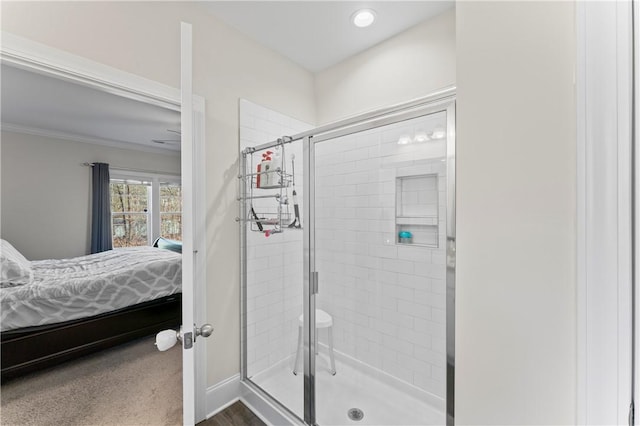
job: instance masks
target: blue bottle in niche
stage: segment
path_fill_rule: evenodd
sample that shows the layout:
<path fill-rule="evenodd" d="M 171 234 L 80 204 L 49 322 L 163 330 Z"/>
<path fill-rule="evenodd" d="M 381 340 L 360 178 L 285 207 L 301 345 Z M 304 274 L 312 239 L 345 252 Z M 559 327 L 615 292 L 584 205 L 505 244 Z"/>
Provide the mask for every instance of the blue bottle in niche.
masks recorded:
<path fill-rule="evenodd" d="M 412 242 L 412 233 L 408 231 L 400 231 L 398 235 L 399 238 L 399 242 L 403 244 L 411 244 Z"/>

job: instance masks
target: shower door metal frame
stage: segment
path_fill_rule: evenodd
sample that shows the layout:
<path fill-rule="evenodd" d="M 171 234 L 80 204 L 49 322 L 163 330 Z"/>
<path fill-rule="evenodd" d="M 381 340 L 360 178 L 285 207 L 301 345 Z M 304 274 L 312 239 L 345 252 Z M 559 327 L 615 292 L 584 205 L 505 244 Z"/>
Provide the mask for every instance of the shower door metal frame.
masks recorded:
<path fill-rule="evenodd" d="M 315 143 L 312 137 L 308 136 L 303 139 L 303 167 L 304 178 L 303 205 L 304 209 L 303 216 L 304 277 L 303 300 L 303 328 L 304 354 L 303 358 L 304 370 L 304 422 L 309 425 L 316 425 L 315 382 L 316 346 L 317 342 L 316 337 L 315 317 L 316 311 L 316 297 L 318 289 L 318 275 L 315 266 Z"/>
<path fill-rule="evenodd" d="M 247 376 L 246 295 L 247 278 L 246 257 L 246 210 L 240 202 L 241 298 L 241 380 L 248 388 L 266 401 L 290 421 L 310 425 L 316 425 L 316 413 L 315 362 L 316 344 L 315 315 L 316 297 L 320 279 L 315 268 L 315 179 L 315 144 L 328 140 L 440 112 L 447 112 L 447 135 L 446 154 L 447 176 L 446 277 L 446 420 L 447 425 L 454 425 L 455 329 L 455 251 L 456 247 L 455 198 L 455 110 L 456 106 L 455 87 L 450 87 L 424 97 L 357 115 L 292 136 L 285 143 L 290 143 L 302 140 L 303 146 L 304 177 L 303 210 L 303 248 L 304 252 L 303 289 L 303 313 L 304 415 L 302 419 Z M 241 173 L 245 170 L 246 154 L 276 146 L 282 141 L 274 141 L 240 151 Z M 240 187 L 241 196 L 246 188 Z"/>
<path fill-rule="evenodd" d="M 305 281 L 304 290 L 304 399 L 305 403 L 304 412 L 305 424 L 316 425 L 315 355 L 317 342 L 315 334 L 315 309 L 319 283 L 318 273 L 315 268 L 315 148 L 318 143 L 392 124 L 442 112 L 446 112 L 447 128 L 446 159 L 447 170 L 446 255 L 446 370 L 446 408 L 445 413 L 447 425 L 454 425 L 455 332 L 455 262 L 456 238 L 455 207 L 455 96 L 410 108 L 404 111 L 314 136 L 304 138 L 303 153 L 305 167 L 304 180 L 305 231 L 304 236 L 305 265 L 304 272 Z"/>

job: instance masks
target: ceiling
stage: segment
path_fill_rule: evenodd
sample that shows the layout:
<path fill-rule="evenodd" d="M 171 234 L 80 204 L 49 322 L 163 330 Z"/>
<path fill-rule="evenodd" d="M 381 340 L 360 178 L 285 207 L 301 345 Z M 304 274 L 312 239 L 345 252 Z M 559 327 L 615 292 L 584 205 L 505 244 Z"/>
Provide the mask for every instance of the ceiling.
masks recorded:
<path fill-rule="evenodd" d="M 265 46 L 278 52 L 312 72 L 317 72 L 338 63 L 454 6 L 454 1 L 212 1 L 200 3 L 209 12 Z M 159 152 L 180 152 L 179 135 L 168 131 L 180 129 L 180 113 L 56 78 L 20 69 L 5 64 L 1 66 L 1 118 L 3 129 L 131 149 Z M 375 23 L 368 28 L 357 28 L 351 22 L 352 13 L 362 8 L 374 9 L 377 16 Z M 165 144 L 154 143 L 154 140 L 168 140 Z"/>
<path fill-rule="evenodd" d="M 169 142 L 162 144 L 152 142 L 153 139 L 179 141 L 179 135 L 166 130 L 180 130 L 180 113 L 157 106 L 111 94 L 64 80 L 27 71 L 2 64 L 1 69 L 1 118 L 3 129 L 125 148 L 161 152 L 180 152 L 180 144 Z"/>
<path fill-rule="evenodd" d="M 321 71 L 443 12 L 454 7 L 455 1 L 326 1 L 213 1 L 201 3 L 209 12 L 265 46 L 278 52 L 310 71 L 315 72 Z M 377 18 L 372 26 L 365 28 L 358 28 L 353 25 L 350 19 L 354 12 L 362 8 L 370 8 L 376 12 Z"/>

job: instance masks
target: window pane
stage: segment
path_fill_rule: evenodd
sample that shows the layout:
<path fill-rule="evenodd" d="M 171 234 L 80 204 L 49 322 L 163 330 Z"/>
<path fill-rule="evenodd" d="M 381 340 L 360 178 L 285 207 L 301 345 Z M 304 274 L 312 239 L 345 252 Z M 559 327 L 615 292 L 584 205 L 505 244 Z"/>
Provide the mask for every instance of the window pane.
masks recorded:
<path fill-rule="evenodd" d="M 162 184 L 160 187 L 160 213 L 178 213 L 182 212 L 182 201 L 181 186 L 176 184 Z"/>
<path fill-rule="evenodd" d="M 181 233 L 182 227 L 181 218 L 182 220 L 182 214 L 173 214 L 161 213 L 161 228 L 160 235 L 165 238 L 178 241 L 182 241 Z"/>
<path fill-rule="evenodd" d="M 148 206 L 148 186 L 143 184 L 117 183 L 113 181 L 110 185 L 111 193 L 111 209 L 112 213 L 119 212 L 147 212 Z"/>
<path fill-rule="evenodd" d="M 114 248 L 121 247 L 143 246 L 148 244 L 147 232 L 148 228 L 148 214 L 144 213 L 135 213 L 117 214 L 112 214 L 112 226 L 113 244 Z"/>

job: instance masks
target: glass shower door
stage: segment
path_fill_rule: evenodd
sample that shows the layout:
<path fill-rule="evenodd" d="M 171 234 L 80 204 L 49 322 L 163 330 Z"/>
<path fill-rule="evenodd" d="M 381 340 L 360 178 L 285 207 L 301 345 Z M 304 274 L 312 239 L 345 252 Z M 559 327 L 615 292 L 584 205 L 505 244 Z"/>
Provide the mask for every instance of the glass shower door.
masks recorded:
<path fill-rule="evenodd" d="M 310 140 L 305 170 L 309 169 L 310 206 L 307 219 L 309 248 L 305 268 L 309 294 L 304 295 L 309 358 L 305 394 L 314 396 L 307 404 L 308 420 L 323 425 L 368 424 L 400 425 L 413 424 L 433 425 L 446 423 L 447 375 L 447 313 L 447 284 L 453 285 L 453 275 L 447 276 L 447 250 L 453 250 L 453 222 L 447 216 L 453 209 L 453 105 L 449 104 L 420 115 L 413 113 L 404 119 L 389 119 L 334 136 L 321 136 Z"/>
<path fill-rule="evenodd" d="M 303 284 L 303 226 L 298 216 L 304 209 L 303 200 L 302 145 L 299 141 L 249 152 L 242 155 L 241 207 L 243 276 L 243 334 L 244 348 L 242 372 L 245 379 L 260 392 L 280 402 L 287 411 L 300 419 L 304 416 L 303 393 L 303 361 L 301 355 L 302 342 Z M 262 173 L 268 162 L 278 160 L 278 172 Z"/>

